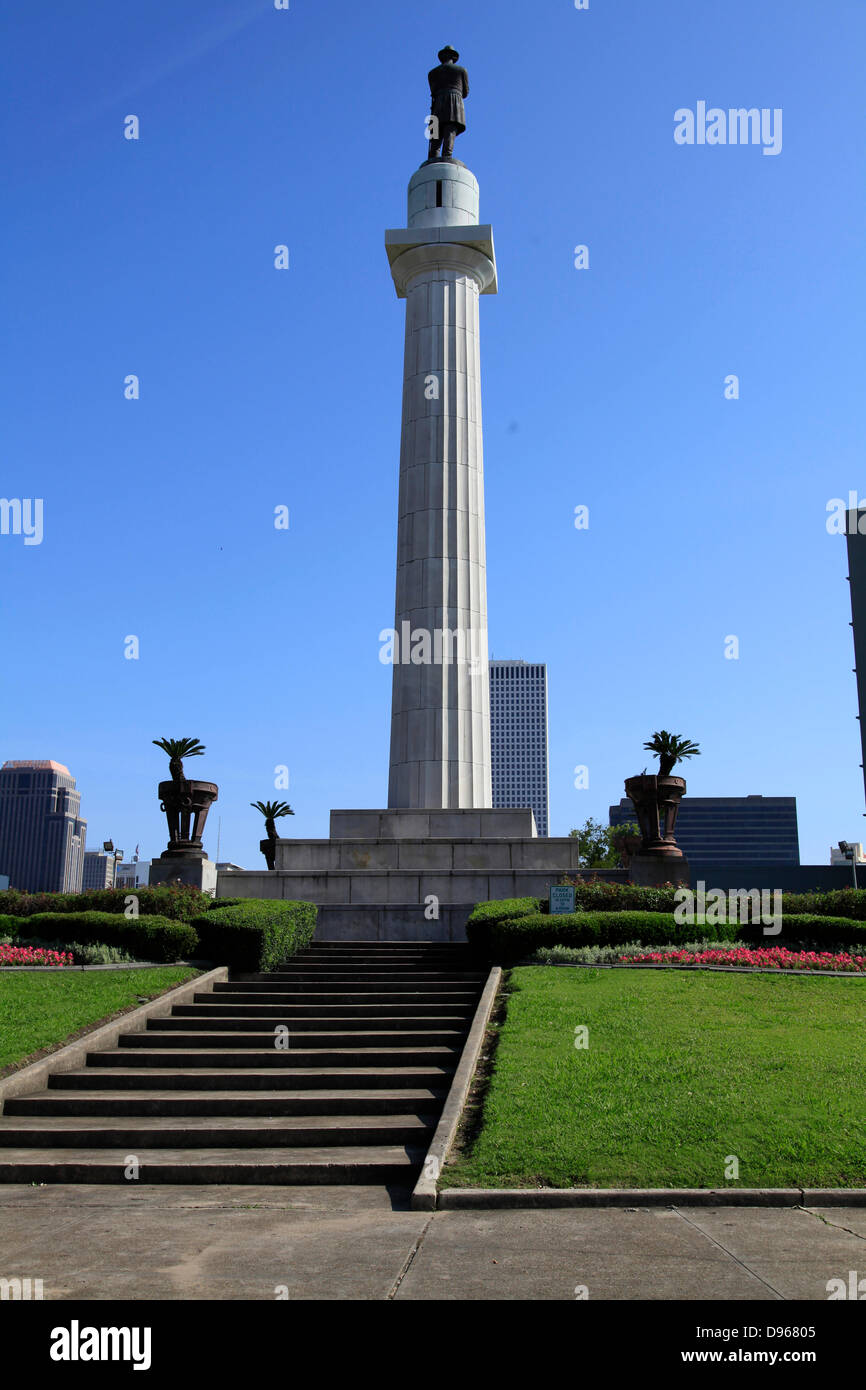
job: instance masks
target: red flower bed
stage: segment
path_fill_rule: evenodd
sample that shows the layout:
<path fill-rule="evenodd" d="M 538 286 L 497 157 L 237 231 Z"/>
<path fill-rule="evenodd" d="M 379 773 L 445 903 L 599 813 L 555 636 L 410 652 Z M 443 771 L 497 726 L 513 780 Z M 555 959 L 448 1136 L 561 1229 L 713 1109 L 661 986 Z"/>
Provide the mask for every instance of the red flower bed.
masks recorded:
<path fill-rule="evenodd" d="M 73 956 L 71 952 L 63 952 L 37 947 L 5 945 L 0 944 L 0 967 L 7 966 L 65 966 L 73 964 Z"/>
<path fill-rule="evenodd" d="M 784 969 L 844 971 L 866 973 L 866 957 L 840 952 L 797 952 L 781 947 L 732 947 L 728 949 L 716 948 L 696 952 L 679 949 L 664 952 L 652 951 L 628 953 L 620 958 L 622 962 L 696 965 L 705 964 Z"/>

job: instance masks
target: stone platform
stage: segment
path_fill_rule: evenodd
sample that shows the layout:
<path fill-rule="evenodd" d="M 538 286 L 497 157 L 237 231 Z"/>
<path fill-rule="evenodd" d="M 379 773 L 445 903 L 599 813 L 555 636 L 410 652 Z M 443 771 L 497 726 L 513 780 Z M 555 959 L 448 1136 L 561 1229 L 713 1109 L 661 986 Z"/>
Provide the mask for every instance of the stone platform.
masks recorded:
<path fill-rule="evenodd" d="M 275 871 L 221 871 L 219 877 L 217 897 L 265 897 L 311 901 L 320 907 L 318 937 L 332 939 L 364 939 L 465 940 L 465 922 L 475 902 L 527 895 L 543 896 L 565 874 L 577 873 L 579 849 L 577 838 L 538 838 L 533 813 L 527 809 L 473 809 L 469 810 L 332 810 L 329 839 L 276 841 Z"/>

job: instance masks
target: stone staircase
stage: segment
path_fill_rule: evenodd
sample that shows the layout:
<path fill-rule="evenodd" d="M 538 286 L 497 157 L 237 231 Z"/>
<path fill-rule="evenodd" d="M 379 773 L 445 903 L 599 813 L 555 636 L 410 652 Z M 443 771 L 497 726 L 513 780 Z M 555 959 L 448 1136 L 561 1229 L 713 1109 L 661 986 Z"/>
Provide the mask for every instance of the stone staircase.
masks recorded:
<path fill-rule="evenodd" d="M 138 1181 L 155 1183 L 414 1184 L 435 1129 L 486 977 L 474 964 L 467 946 L 425 943 L 317 941 L 275 973 L 240 975 L 195 995 L 193 1004 L 175 1005 L 170 1016 L 149 1019 L 146 1031 L 120 1035 L 117 1048 L 89 1053 L 84 1070 L 52 1073 L 45 1090 L 7 1100 L 0 1119 L 0 1183 L 124 1183 L 132 1160 L 138 1160 Z"/>

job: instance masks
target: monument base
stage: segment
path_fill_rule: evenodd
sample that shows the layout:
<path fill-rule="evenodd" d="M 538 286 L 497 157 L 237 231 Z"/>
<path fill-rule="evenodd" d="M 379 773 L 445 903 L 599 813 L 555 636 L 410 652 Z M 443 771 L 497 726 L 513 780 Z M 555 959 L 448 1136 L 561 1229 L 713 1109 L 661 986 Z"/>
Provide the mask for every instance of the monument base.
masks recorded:
<path fill-rule="evenodd" d="M 148 880 L 149 886 L 159 886 L 179 883 L 196 887 L 214 898 L 217 888 L 217 866 L 205 856 L 186 856 L 166 854 L 152 861 Z"/>
<path fill-rule="evenodd" d="M 275 841 L 275 870 L 220 872 L 218 896 L 283 898 L 312 902 L 320 907 L 318 937 L 366 940 L 465 940 L 465 923 L 476 902 L 525 896 L 543 897 L 564 876 L 576 876 L 579 866 L 579 844 L 576 837 L 538 838 L 531 809 L 458 809 L 454 810 L 343 810 L 331 812 L 330 839 Z"/>
<path fill-rule="evenodd" d="M 690 886 L 690 870 L 688 862 L 684 856 L 670 856 L 651 854 L 637 854 L 630 858 L 628 868 L 630 881 L 639 886 L 660 886 L 666 884 L 672 884 L 676 886 Z"/>

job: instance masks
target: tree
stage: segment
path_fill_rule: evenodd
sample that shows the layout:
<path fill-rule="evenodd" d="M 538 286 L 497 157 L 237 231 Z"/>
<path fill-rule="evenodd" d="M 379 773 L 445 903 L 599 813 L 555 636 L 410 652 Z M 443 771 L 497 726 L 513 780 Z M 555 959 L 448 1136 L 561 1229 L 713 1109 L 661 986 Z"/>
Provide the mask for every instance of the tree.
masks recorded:
<path fill-rule="evenodd" d="M 619 855 L 612 845 L 610 837 L 613 829 L 589 818 L 581 828 L 570 830 L 570 836 L 579 839 L 579 867 L 584 868 L 598 868 L 619 867 Z"/>
<path fill-rule="evenodd" d="M 169 769 L 173 781 L 179 782 L 184 780 L 183 758 L 204 755 L 205 747 L 197 738 L 188 738 L 176 739 L 162 738 L 151 741 L 169 755 Z"/>
<path fill-rule="evenodd" d="M 294 814 L 290 805 L 283 801 L 258 801 L 249 805 L 258 810 L 265 818 L 265 824 L 266 834 L 269 839 L 276 839 L 275 819 Z"/>
<path fill-rule="evenodd" d="M 659 776 L 669 776 L 677 762 L 700 754 L 699 745 L 684 737 L 662 730 L 654 733 L 652 739 L 644 743 L 643 747 L 659 757 Z"/>
<path fill-rule="evenodd" d="M 619 868 L 623 866 L 622 849 L 624 839 L 629 836 L 640 836 L 640 828 L 632 822 L 616 826 L 605 826 L 589 818 L 581 829 L 573 829 L 569 832 L 570 836 L 579 839 L 579 865 L 581 869 Z"/>

